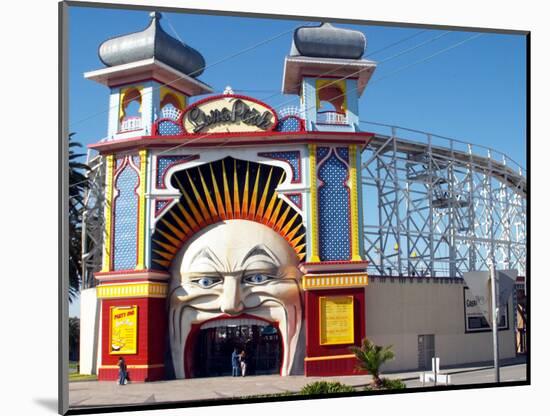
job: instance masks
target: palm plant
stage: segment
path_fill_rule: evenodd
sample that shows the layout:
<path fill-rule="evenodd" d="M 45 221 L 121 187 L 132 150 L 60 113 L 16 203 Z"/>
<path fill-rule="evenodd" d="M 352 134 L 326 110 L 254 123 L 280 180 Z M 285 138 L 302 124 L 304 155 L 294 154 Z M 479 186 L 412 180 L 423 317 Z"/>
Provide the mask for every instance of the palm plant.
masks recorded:
<path fill-rule="evenodd" d="M 85 154 L 77 153 L 75 149 L 83 146 L 79 143 L 72 140 L 74 133 L 70 133 L 68 138 L 69 140 L 69 301 L 72 302 L 79 293 L 81 277 L 81 266 L 82 262 L 81 255 L 81 228 L 82 214 L 84 207 L 84 195 L 88 185 L 86 173 L 89 169 L 87 165 L 78 161 Z"/>
<path fill-rule="evenodd" d="M 367 338 L 362 341 L 361 347 L 354 346 L 349 348 L 355 355 L 358 361 L 356 368 L 360 370 L 365 370 L 372 375 L 375 387 L 379 388 L 384 384 L 380 376 L 380 367 L 387 361 L 392 359 L 396 356 L 392 350 L 392 346 L 382 346 L 376 345 Z"/>

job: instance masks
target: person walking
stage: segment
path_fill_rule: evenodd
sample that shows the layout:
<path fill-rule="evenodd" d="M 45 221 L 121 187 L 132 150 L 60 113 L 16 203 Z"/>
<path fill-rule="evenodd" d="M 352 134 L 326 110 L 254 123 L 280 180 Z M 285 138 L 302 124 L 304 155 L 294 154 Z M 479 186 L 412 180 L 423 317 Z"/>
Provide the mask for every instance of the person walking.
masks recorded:
<path fill-rule="evenodd" d="M 119 377 L 118 384 L 120 385 L 124 385 L 126 381 L 127 377 L 127 369 L 126 364 L 124 358 L 120 355 L 118 362 L 119 373 Z"/>
<path fill-rule="evenodd" d="M 242 350 L 240 355 L 240 359 L 241 375 L 244 377 L 246 374 L 246 369 L 247 365 L 246 360 L 246 354 L 244 350 Z"/>
<path fill-rule="evenodd" d="M 238 349 L 235 347 L 231 357 L 232 367 L 232 376 L 235 377 L 239 375 L 239 369 L 240 365 L 239 360 L 240 357 L 238 353 Z"/>

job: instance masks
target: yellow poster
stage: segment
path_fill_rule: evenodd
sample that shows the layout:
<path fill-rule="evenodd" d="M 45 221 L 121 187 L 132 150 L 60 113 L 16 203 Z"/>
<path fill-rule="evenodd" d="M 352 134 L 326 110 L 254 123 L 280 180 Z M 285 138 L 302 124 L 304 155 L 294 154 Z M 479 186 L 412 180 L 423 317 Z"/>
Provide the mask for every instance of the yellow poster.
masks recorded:
<path fill-rule="evenodd" d="M 354 343 L 354 329 L 353 296 L 334 296 L 332 297 L 320 297 L 319 301 L 320 337 L 320 345 L 346 344 L 350 344 Z"/>
<path fill-rule="evenodd" d="M 137 354 L 137 306 L 126 306 L 124 307 L 111 307 L 110 349 L 110 354 Z"/>

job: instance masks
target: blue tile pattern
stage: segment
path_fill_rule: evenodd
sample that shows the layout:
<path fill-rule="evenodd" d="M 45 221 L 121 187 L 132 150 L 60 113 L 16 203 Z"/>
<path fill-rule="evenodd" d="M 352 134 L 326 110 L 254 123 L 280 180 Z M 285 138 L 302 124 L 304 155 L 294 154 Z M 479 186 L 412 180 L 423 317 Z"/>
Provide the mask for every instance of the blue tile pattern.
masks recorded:
<path fill-rule="evenodd" d="M 277 126 L 276 130 L 282 132 L 292 132 L 301 131 L 301 120 L 298 118 L 294 116 L 289 116 L 280 120 Z"/>
<path fill-rule="evenodd" d="M 137 229 L 138 207 L 138 196 L 135 192 L 139 182 L 139 177 L 136 171 L 127 164 L 122 172 L 118 175 L 115 186 L 118 191 L 118 195 L 115 201 L 114 212 L 113 266 L 114 270 L 127 270 L 135 268 L 137 259 Z"/>
<path fill-rule="evenodd" d="M 335 149 L 337 151 L 339 156 L 348 163 L 349 163 L 349 149 L 346 147 L 339 147 Z"/>
<path fill-rule="evenodd" d="M 183 133 L 183 131 L 180 125 L 173 121 L 167 120 L 163 120 L 158 123 L 158 135 L 163 136 L 179 135 Z"/>
<path fill-rule="evenodd" d="M 318 176 L 322 183 L 318 192 L 319 230 L 319 253 L 321 261 L 342 261 L 349 260 L 351 256 L 350 241 L 350 211 L 349 190 L 345 185 L 348 175 L 348 169 L 346 165 L 333 154 L 318 168 Z M 318 157 L 319 151 L 323 148 L 318 148 Z"/>
<path fill-rule="evenodd" d="M 292 172 L 292 182 L 301 182 L 300 159 L 300 151 L 289 151 L 287 152 L 276 152 L 262 153 L 258 153 L 259 156 L 270 158 L 278 160 L 282 160 L 290 164 Z"/>
<path fill-rule="evenodd" d="M 302 209 L 302 198 L 300 194 L 290 194 L 292 195 L 287 195 L 287 196 L 298 208 Z"/>
<path fill-rule="evenodd" d="M 327 156 L 330 150 L 330 148 L 328 147 L 317 147 L 317 163 L 318 163 L 326 156 Z"/>
<path fill-rule="evenodd" d="M 156 200 L 155 203 L 155 215 L 156 215 L 170 202 L 167 200 Z"/>
<path fill-rule="evenodd" d="M 163 181 L 164 175 L 166 171 L 172 164 L 189 159 L 192 156 L 188 155 L 182 155 L 180 156 L 159 156 L 157 159 L 157 165 L 156 184 L 157 188 L 165 188 Z"/>

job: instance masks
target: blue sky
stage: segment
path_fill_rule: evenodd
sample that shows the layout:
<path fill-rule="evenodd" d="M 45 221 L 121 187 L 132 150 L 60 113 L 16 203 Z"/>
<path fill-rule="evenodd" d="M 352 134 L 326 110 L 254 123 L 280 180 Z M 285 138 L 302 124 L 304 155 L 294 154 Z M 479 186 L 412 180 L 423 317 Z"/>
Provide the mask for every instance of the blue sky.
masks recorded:
<path fill-rule="evenodd" d="M 390 75 L 395 71 L 449 47 L 472 36 L 469 32 L 452 32 L 417 49 L 386 62 L 382 61 L 445 33 L 445 30 L 429 30 L 373 56 L 368 55 L 417 33 L 423 29 L 337 24 L 362 31 L 367 37 L 366 58 L 381 62 L 360 101 L 360 119 L 402 126 L 443 135 L 494 148 L 505 153 L 525 167 L 525 142 L 525 37 L 520 35 L 485 34 L 428 60 Z M 284 57 L 289 53 L 293 28 L 310 22 L 236 17 L 165 13 L 162 23 L 165 31 L 174 36 L 170 23 L 181 39 L 202 53 L 208 66 L 200 78 L 220 93 L 227 84 L 240 92 L 265 100 L 274 107 L 290 101 L 298 103 L 296 97 L 280 94 Z M 97 55 L 98 45 L 106 38 L 144 29 L 149 21 L 148 12 L 73 7 L 70 13 L 70 130 L 76 132 L 78 140 L 84 143 L 92 143 L 105 136 L 107 125 L 108 88 L 83 78 L 84 72 L 104 67 Z M 226 58 L 283 33 L 280 37 L 233 58 Z M 378 130 L 373 125 L 361 125 L 364 130 Z"/>
<path fill-rule="evenodd" d="M 405 67 L 472 37 L 475 33 L 456 31 L 445 34 L 446 30 L 335 24 L 361 31 L 367 36 L 367 48 L 365 58 L 381 62 L 360 100 L 360 119 L 422 130 L 494 148 L 506 154 L 525 168 L 526 161 L 526 96 L 525 37 L 521 35 L 495 34 L 487 33 L 416 65 Z M 165 13 L 161 23 L 166 32 L 176 37 L 171 25 L 183 41 L 201 52 L 208 66 L 200 78 L 220 94 L 227 84 L 240 93 L 264 100 L 277 109 L 282 105 L 298 105 L 297 97 L 280 94 L 284 59 L 290 50 L 293 28 L 313 22 L 172 13 Z M 83 72 L 104 68 L 97 55 L 98 45 L 107 38 L 144 29 L 149 23 L 148 11 L 133 11 L 71 7 L 69 27 L 69 130 L 76 133 L 76 139 L 84 144 L 94 143 L 104 137 L 107 129 L 108 88 L 83 78 Z M 362 124 L 363 130 L 388 133 L 386 128 Z M 273 37 L 277 38 L 232 58 L 236 54 Z M 385 62 L 383 61 L 423 43 L 427 44 Z M 374 55 L 369 55 L 406 38 L 411 38 Z M 442 35 L 438 40 L 427 42 Z"/>

